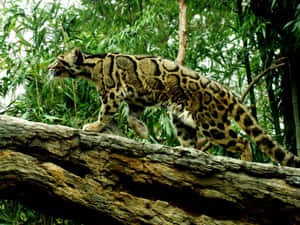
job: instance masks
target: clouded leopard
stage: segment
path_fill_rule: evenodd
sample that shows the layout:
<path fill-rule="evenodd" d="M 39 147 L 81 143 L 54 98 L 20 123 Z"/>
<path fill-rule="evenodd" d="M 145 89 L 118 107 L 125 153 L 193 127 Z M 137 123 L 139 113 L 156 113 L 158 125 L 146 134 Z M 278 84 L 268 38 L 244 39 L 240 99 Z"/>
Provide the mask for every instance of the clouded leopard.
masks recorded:
<path fill-rule="evenodd" d="M 281 164 L 300 168 L 300 159 L 287 151 L 271 138 L 259 125 L 246 108 L 232 92 L 219 83 L 174 62 L 160 57 L 144 55 L 130 55 L 111 53 L 92 55 L 82 53 L 79 49 L 75 48 L 70 52 L 60 55 L 48 68 L 51 74 L 56 78 L 68 77 L 73 78 L 84 78 L 90 80 L 95 84 L 102 101 L 98 122 L 84 125 L 83 130 L 101 132 L 110 123 L 112 116 L 117 110 L 122 101 L 126 101 L 131 111 L 128 121 L 136 131 L 141 130 L 140 135 L 148 135 L 143 125 L 137 118 L 146 106 L 159 105 L 168 107 L 172 112 L 177 132 L 181 145 L 186 146 L 197 147 L 200 141 L 197 132 L 208 139 L 211 143 L 222 146 L 228 150 L 239 153 L 243 159 L 251 160 L 251 147 L 249 141 L 236 133 L 230 124 L 232 119 L 236 121 L 241 128 L 259 147 L 273 159 Z"/>

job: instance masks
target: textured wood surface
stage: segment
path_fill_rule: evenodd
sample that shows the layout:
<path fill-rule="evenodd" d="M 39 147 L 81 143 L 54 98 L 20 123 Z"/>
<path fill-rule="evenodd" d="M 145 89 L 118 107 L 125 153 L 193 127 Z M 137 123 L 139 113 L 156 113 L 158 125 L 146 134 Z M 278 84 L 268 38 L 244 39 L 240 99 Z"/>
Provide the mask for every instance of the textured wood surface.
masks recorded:
<path fill-rule="evenodd" d="M 259 224 L 300 224 L 300 169 L 275 166 L 268 164 L 251 163 L 229 158 L 213 156 L 193 149 L 183 148 L 173 148 L 165 146 L 141 143 L 122 137 L 106 134 L 92 134 L 68 127 L 31 122 L 22 119 L 1 115 L 0 120 L 0 197 L 5 199 L 15 197 L 39 209 L 63 216 L 73 217 L 81 220 L 86 224 L 100 220 L 99 224 Z"/>

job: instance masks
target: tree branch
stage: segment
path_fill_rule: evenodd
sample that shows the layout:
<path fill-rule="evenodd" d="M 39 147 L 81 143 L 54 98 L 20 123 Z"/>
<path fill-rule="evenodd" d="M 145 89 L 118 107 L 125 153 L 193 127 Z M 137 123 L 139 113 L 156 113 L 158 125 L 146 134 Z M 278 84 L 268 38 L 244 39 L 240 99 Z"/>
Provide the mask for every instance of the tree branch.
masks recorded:
<path fill-rule="evenodd" d="M 281 66 L 285 65 L 286 64 L 282 61 L 284 61 L 288 58 L 284 57 L 283 57 L 279 58 L 279 59 L 275 61 L 275 63 L 270 66 L 255 78 L 250 84 L 247 88 L 246 90 L 240 99 L 241 102 L 243 102 L 246 96 L 251 89 L 252 88 L 253 88 L 256 83 L 265 75 L 272 70 L 273 70 Z"/>
<path fill-rule="evenodd" d="M 94 224 L 96 219 L 105 224 L 238 224 L 272 224 L 276 223 L 289 224 L 295 224 L 300 221 L 300 170 L 286 167 L 279 167 L 268 164 L 251 163 L 229 158 L 212 156 L 196 150 L 179 147 L 175 148 L 159 145 L 141 143 L 114 135 L 90 133 L 68 127 L 31 122 L 8 116 L 0 116 L 0 198 L 16 197 L 41 209 L 73 217 L 77 216 L 84 220 L 84 224 Z"/>

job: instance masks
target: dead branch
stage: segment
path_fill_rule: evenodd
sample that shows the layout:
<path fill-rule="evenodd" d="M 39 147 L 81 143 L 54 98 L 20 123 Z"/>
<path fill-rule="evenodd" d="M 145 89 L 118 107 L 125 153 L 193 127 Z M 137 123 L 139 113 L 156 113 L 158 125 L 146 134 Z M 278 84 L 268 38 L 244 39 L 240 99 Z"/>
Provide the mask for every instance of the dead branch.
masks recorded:
<path fill-rule="evenodd" d="M 279 59 L 275 61 L 275 63 L 270 66 L 255 78 L 250 84 L 247 88 L 246 90 L 240 99 L 241 102 L 243 102 L 246 96 L 250 90 L 252 88 L 253 88 L 256 83 L 265 75 L 269 72 L 275 69 L 284 65 L 285 65 L 284 61 L 288 58 L 285 57 L 283 57 L 279 58 Z"/>

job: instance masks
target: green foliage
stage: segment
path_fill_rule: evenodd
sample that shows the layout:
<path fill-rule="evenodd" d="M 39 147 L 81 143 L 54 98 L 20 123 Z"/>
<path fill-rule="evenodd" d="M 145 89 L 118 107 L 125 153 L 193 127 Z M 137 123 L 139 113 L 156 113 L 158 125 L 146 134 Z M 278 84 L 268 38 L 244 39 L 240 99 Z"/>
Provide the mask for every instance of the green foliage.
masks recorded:
<path fill-rule="evenodd" d="M 80 223 L 79 223 L 64 219 L 56 218 L 50 216 L 44 215 L 25 207 L 21 204 L 15 201 L 9 200 L 3 200 L 1 201 L 0 202 L 0 225 L 19 225 L 24 224 L 28 225 L 37 224 L 58 225 L 80 225 Z"/>
<path fill-rule="evenodd" d="M 162 108 L 147 108 L 144 113 L 144 118 L 143 118 L 149 130 L 150 138 L 151 142 L 156 143 L 160 143 L 171 146 L 175 146 L 178 145 L 178 140 L 176 140 L 176 136 L 174 132 L 173 126 L 171 121 L 169 113 L 166 109 Z"/>
<path fill-rule="evenodd" d="M 294 19 L 293 19 L 284 25 L 283 29 L 290 29 L 291 27 L 291 31 L 297 39 L 297 42 L 294 44 L 297 44 L 299 48 L 300 36 L 300 3 L 298 3 L 298 4 L 295 11 L 295 15 Z"/>
<path fill-rule="evenodd" d="M 29 224 L 34 222 L 35 221 L 40 221 L 41 218 L 37 219 L 37 216 L 34 211 L 25 208 L 19 203 L 13 201 L 9 201 L 5 200 L 7 201 L 1 201 L 0 204 L 0 224 L 5 225 L 18 224 L 29 223 Z"/>

